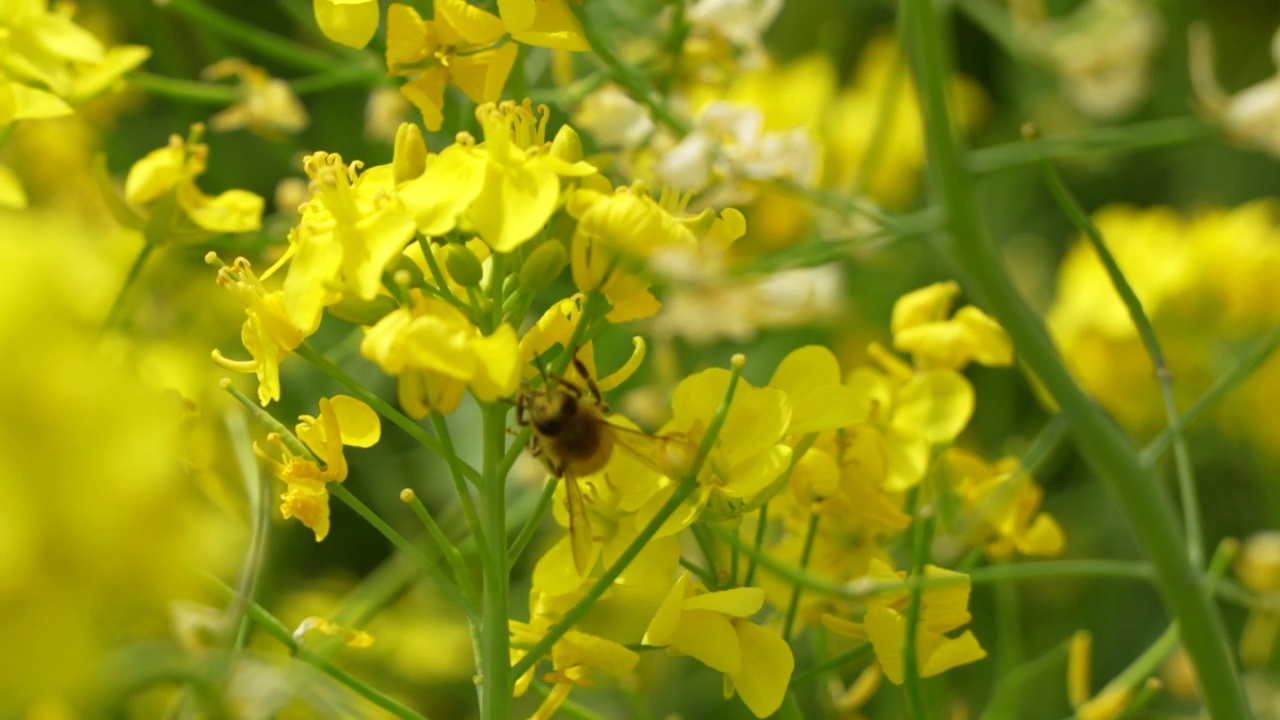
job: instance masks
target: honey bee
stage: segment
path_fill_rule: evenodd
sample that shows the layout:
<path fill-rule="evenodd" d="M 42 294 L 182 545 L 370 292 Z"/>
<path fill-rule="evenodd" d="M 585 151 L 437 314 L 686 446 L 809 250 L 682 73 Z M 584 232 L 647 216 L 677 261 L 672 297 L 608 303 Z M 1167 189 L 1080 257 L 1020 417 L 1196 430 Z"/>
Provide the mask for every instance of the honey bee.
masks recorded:
<path fill-rule="evenodd" d="M 547 376 L 544 388 L 526 388 L 516 400 L 516 423 L 532 429 L 529 450 L 554 475 L 564 479 L 572 554 L 578 573 L 585 577 L 589 570 L 593 538 L 580 479 L 605 469 L 616 448 L 622 448 L 645 465 L 662 474 L 671 475 L 688 455 L 681 435 L 654 436 L 609 422 L 610 409 L 587 368 L 574 354 L 573 365 L 583 383 L 583 387 L 560 376 Z"/>

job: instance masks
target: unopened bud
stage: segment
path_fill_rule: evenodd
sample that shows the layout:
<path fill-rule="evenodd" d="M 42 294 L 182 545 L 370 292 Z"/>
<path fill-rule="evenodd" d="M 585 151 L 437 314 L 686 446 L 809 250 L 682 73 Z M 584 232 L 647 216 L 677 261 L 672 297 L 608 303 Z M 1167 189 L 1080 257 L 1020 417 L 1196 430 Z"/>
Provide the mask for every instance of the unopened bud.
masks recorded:
<path fill-rule="evenodd" d="M 570 163 L 581 161 L 584 157 L 584 151 L 580 137 L 576 131 L 568 125 L 563 125 L 557 133 L 551 145 L 550 155 Z"/>
<path fill-rule="evenodd" d="M 534 293 L 551 285 L 560 275 L 568 263 L 568 254 L 562 243 L 553 240 L 545 243 L 534 250 L 525 260 L 519 272 L 520 286 Z"/>
<path fill-rule="evenodd" d="M 393 178 L 396 185 L 419 177 L 425 171 L 427 155 L 427 149 L 420 129 L 415 123 L 403 122 L 399 127 L 396 133 L 393 155 Z"/>
<path fill-rule="evenodd" d="M 476 287 L 481 283 L 483 276 L 483 269 L 480 262 L 472 252 L 463 245 L 451 244 L 446 248 L 444 262 L 446 270 L 454 281 L 465 287 Z"/>

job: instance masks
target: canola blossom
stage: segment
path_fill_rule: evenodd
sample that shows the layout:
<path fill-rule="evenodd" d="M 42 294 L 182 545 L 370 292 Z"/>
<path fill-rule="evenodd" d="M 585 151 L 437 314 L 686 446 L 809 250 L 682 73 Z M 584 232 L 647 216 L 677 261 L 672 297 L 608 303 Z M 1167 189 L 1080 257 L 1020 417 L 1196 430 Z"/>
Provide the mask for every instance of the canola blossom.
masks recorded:
<path fill-rule="evenodd" d="M 233 9 L 212 1 L 0 0 L 0 544 L 0 718 L 532 718 L 1167 718 L 1280 717 L 1280 495 L 1272 488 L 1280 423 L 1280 206 L 1269 183 L 1280 143 L 1280 36 L 1258 0 L 1228 12 L 1134 0 L 858 4 L 757 0 L 302 0 Z"/>

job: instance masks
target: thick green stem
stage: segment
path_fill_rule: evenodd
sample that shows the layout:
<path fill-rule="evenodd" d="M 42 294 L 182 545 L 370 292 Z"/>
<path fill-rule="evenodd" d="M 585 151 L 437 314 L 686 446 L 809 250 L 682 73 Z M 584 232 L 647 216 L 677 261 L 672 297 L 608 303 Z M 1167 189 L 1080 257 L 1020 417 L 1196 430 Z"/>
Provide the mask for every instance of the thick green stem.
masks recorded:
<path fill-rule="evenodd" d="M 140 276 L 142 270 L 153 251 L 155 246 L 148 242 L 142 247 L 128 271 L 121 287 L 114 299 L 101 326 L 101 332 L 105 332 L 114 328 L 120 321 L 120 316 L 123 311 L 126 298 Z"/>
<path fill-rule="evenodd" d="M 1185 644 L 1196 668 L 1209 714 L 1220 720 L 1244 719 L 1249 716 L 1222 623 L 1205 587 L 1189 562 L 1170 501 L 1140 463 L 1131 443 L 1073 381 L 1055 351 L 1039 319 L 1020 298 L 1004 270 L 979 214 L 972 179 L 964 167 L 948 109 L 945 67 L 940 30 L 944 23 L 934 12 L 930 0 L 906 0 L 904 17 L 922 109 L 935 192 L 947 211 L 951 247 L 975 291 L 1013 339 L 1020 356 L 1072 420 L 1075 443 L 1085 460 L 1110 486 L 1152 562 L 1165 603 L 1182 628 Z"/>
<path fill-rule="evenodd" d="M 917 584 L 911 588 L 905 615 L 905 636 L 902 655 L 903 671 L 903 686 L 907 699 L 908 709 L 913 720 L 927 720 L 931 715 L 921 682 L 917 642 L 921 611 L 923 588 Z M 933 538 L 934 520 L 931 509 L 918 507 L 912 542 L 912 566 L 910 578 L 924 578 Z"/>
<path fill-rule="evenodd" d="M 343 61 L 307 46 L 299 44 L 211 7 L 198 0 L 171 0 L 164 5 L 173 11 L 185 16 L 208 30 L 259 52 L 278 61 L 306 70 L 329 70 L 341 65 Z"/>
<path fill-rule="evenodd" d="M 810 517 L 803 545 L 799 568 L 800 572 L 805 572 L 808 567 L 821 516 L 814 511 Z M 803 585 L 797 583 L 792 586 L 792 591 L 784 621 L 782 637 L 790 642 L 795 619 L 798 611 L 800 599 L 803 589 Z"/>
<path fill-rule="evenodd" d="M 482 470 L 481 497 L 483 530 L 487 550 L 481 554 L 483 577 L 483 599 L 481 631 L 481 719 L 486 720 L 508 720 L 511 714 L 512 687 L 510 659 L 508 606 L 509 580 L 505 536 L 505 521 L 506 511 L 505 486 L 506 476 L 500 472 L 506 436 L 506 405 L 491 404 L 483 407 L 484 459 Z"/>
<path fill-rule="evenodd" d="M 1109 128 L 1094 128 L 1080 134 L 1057 137 L 1047 137 L 1031 141 L 1002 144 L 972 152 L 967 156 L 967 167 L 975 174 L 991 173 L 1031 166 L 1058 159 L 1076 158 L 1087 152 L 1130 152 L 1198 142 L 1213 138 L 1218 131 L 1198 118 L 1184 117 L 1159 120 Z"/>

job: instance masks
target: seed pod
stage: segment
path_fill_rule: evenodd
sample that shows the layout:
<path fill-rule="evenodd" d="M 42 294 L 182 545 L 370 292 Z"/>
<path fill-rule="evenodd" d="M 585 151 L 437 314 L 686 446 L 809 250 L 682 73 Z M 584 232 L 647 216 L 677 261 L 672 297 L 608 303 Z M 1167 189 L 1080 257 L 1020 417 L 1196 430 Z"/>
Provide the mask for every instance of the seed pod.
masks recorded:
<path fill-rule="evenodd" d="M 483 277 L 483 269 L 480 262 L 472 252 L 463 245 L 451 244 L 446 248 L 444 261 L 445 267 L 450 277 L 459 284 L 466 287 L 475 287 L 479 285 Z"/>
<path fill-rule="evenodd" d="M 522 287 L 533 292 L 539 291 L 551 285 L 560 275 L 568 263 L 568 255 L 562 243 L 555 241 L 549 241 L 544 243 L 529 254 L 519 272 L 519 280 Z"/>

